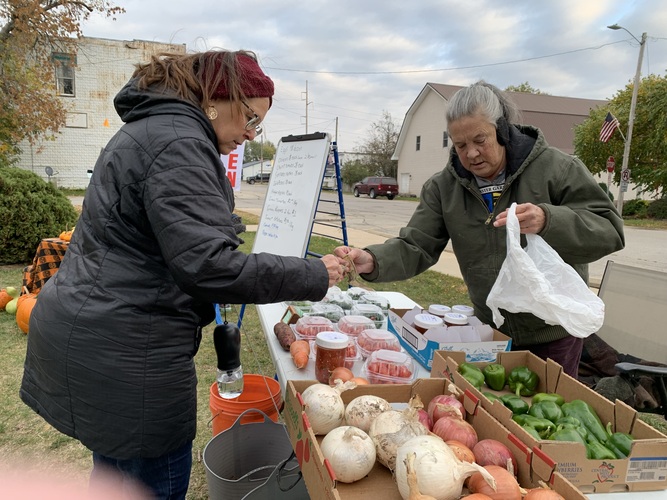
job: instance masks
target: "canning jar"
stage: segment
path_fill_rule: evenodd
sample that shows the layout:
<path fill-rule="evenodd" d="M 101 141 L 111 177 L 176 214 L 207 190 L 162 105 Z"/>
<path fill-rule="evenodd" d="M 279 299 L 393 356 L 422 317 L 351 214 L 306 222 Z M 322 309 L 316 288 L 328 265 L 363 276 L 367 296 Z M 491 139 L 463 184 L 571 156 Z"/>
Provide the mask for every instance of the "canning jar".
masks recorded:
<path fill-rule="evenodd" d="M 315 341 L 317 348 L 315 366 L 315 372 L 316 378 L 319 382 L 328 384 L 330 375 L 333 370 L 338 367 L 343 367 L 345 364 L 346 353 L 349 341 L 349 337 L 343 333 L 331 331 L 325 331 L 317 334 Z"/>
<path fill-rule="evenodd" d="M 435 327 L 443 325 L 443 319 L 437 316 L 431 314 L 423 313 L 415 315 L 413 322 L 413 325 L 416 330 L 423 334 L 429 329 Z"/>
<path fill-rule="evenodd" d="M 467 315 L 453 312 L 444 315 L 444 322 L 447 327 L 453 326 L 463 326 L 467 325 L 469 321 Z"/>

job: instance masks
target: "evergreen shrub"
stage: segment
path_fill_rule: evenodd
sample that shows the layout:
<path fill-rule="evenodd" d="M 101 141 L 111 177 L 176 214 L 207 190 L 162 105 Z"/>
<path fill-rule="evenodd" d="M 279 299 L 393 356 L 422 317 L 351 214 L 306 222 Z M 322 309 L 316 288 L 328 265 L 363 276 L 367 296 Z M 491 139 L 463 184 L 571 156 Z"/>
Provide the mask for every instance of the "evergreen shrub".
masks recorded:
<path fill-rule="evenodd" d="M 638 199 L 629 200 L 624 202 L 623 209 L 623 217 L 646 218 L 647 214 L 647 210 L 649 203 L 647 200 Z"/>
<path fill-rule="evenodd" d="M 655 219 L 660 219 L 662 220 L 667 219 L 667 197 L 663 197 L 650 203 L 647 209 L 647 217 Z"/>
<path fill-rule="evenodd" d="M 78 214 L 67 197 L 51 184 L 45 181 L 33 172 L 14 167 L 0 166 L 0 264 L 29 264 L 33 259 L 40 241 L 45 238 L 56 237 L 63 231 L 74 226 L 78 218 Z"/>

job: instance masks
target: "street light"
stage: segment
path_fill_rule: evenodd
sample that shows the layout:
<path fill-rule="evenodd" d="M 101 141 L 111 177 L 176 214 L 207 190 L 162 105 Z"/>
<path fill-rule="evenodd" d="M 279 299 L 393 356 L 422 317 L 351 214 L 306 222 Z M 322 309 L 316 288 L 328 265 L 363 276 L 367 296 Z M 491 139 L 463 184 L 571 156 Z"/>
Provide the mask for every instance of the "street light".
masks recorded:
<path fill-rule="evenodd" d="M 637 67 L 635 75 L 629 115 L 627 135 L 625 140 L 624 149 L 621 172 L 621 184 L 619 193 L 617 209 L 622 216 L 624 192 L 622 188 L 625 177 L 626 187 L 629 180 L 629 176 L 627 172 L 631 143 L 633 127 L 635 116 L 635 111 L 639 85 L 643 56 L 647 34 L 645 31 L 642 35 L 641 40 L 637 39 L 629 30 L 617 24 L 613 24 L 606 27 L 613 30 L 623 29 L 634 38 L 640 45 L 640 49 Z"/>

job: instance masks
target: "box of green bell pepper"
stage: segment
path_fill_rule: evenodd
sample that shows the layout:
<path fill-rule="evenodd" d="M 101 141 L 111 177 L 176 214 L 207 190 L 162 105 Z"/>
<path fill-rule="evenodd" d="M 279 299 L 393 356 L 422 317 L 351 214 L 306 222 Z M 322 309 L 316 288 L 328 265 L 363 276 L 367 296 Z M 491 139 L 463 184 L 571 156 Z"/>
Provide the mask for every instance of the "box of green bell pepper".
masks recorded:
<path fill-rule="evenodd" d="M 495 390 L 484 383 L 480 390 L 472 385 L 458 372 L 458 368 L 465 360 L 460 353 L 442 352 L 434 354 L 432 376 L 448 377 L 470 397 L 478 399 L 478 403 L 520 440 L 532 449 L 538 449 L 557 464 L 557 468 L 563 476 L 585 493 L 603 493 L 615 491 L 649 491 L 667 489 L 667 437 L 641 420 L 635 410 L 619 401 L 612 402 L 563 372 L 561 366 L 551 360 L 545 361 L 526 351 L 500 352 L 493 363 L 505 367 L 507 385 L 501 390 Z M 472 363 L 483 372 L 492 363 Z M 537 375 L 537 383 L 527 369 Z M 519 405 L 517 397 L 525 403 Z M 511 371 L 518 368 L 513 377 Z"/>

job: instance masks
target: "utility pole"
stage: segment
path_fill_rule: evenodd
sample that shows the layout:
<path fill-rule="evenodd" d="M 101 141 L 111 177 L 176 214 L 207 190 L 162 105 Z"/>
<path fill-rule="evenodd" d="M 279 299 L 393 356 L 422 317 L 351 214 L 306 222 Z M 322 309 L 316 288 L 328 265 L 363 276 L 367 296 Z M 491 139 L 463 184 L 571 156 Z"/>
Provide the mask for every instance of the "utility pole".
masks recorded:
<path fill-rule="evenodd" d="M 305 103 L 305 133 L 308 134 L 308 108 L 309 104 L 312 104 L 312 102 L 308 101 L 308 82 L 306 79 Z"/>
<path fill-rule="evenodd" d="M 622 29 L 629 33 L 640 45 L 640 49 L 637 67 L 635 75 L 629 115 L 627 136 L 625 140 L 624 149 L 621 172 L 621 180 L 617 205 L 618 212 L 622 215 L 624 194 L 627 189 L 630 177 L 630 173 L 628 167 L 632 135 L 635 116 L 636 105 L 644 51 L 647 35 L 645 31 L 642 36 L 640 41 L 629 31 L 623 27 L 615 24 L 607 27 L 614 30 Z"/>

